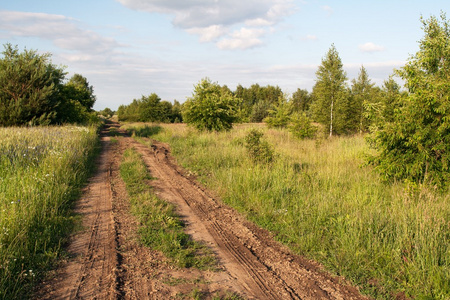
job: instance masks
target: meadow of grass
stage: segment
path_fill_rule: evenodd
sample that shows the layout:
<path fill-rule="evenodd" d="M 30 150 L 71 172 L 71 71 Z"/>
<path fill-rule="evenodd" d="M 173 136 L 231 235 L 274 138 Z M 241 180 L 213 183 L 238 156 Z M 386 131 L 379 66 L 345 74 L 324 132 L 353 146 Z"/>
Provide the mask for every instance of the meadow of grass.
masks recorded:
<path fill-rule="evenodd" d="M 98 147 L 97 129 L 92 127 L 62 126 L 60 127 L 0 128 L 0 299 L 15 299 L 28 297 L 33 284 L 39 280 L 61 253 L 61 247 L 66 241 L 67 236 L 74 228 L 76 221 L 70 209 L 92 168 L 92 161 Z"/>
<path fill-rule="evenodd" d="M 361 287 L 363 291 L 378 299 L 390 299 L 399 296 L 410 296 L 416 299 L 450 299 L 450 195 L 438 193 L 429 188 L 408 184 L 395 183 L 391 184 L 384 183 L 370 167 L 364 165 L 364 154 L 370 150 L 363 136 L 298 141 L 288 131 L 267 129 L 263 126 L 245 124 L 225 133 L 200 133 L 183 125 L 161 125 L 163 130 L 140 130 L 140 132 L 154 132 L 153 138 L 169 143 L 173 154 L 181 165 L 196 174 L 203 183 L 218 193 L 226 203 L 234 207 L 257 224 L 275 233 L 277 239 L 286 244 L 297 253 L 319 261 L 336 274 L 344 276 Z M 255 127 L 262 131 L 266 140 L 274 147 L 275 160 L 269 164 L 255 163 L 248 155 L 244 140 L 250 129 Z M 131 124 L 127 127 L 136 127 L 143 125 Z"/>
<path fill-rule="evenodd" d="M 211 252 L 208 248 L 193 240 L 189 235 L 184 232 L 184 224 L 176 214 L 173 205 L 159 199 L 148 184 L 151 177 L 139 153 L 134 149 L 127 149 L 124 154 L 120 169 L 120 173 L 126 185 L 126 189 L 130 197 L 131 209 L 132 213 L 137 217 L 141 225 L 139 229 L 139 234 L 141 242 L 145 245 L 153 249 L 160 251 L 175 264 L 180 267 L 195 267 L 201 269 L 214 269 L 216 264 L 215 259 Z"/>

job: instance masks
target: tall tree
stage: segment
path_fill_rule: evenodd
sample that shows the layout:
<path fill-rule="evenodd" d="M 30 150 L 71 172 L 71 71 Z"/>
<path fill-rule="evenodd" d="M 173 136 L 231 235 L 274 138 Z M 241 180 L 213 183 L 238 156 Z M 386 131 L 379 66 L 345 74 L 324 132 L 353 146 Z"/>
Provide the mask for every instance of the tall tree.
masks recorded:
<path fill-rule="evenodd" d="M 419 51 L 409 59 L 408 63 L 397 72 L 404 81 L 409 93 L 408 97 L 402 101 L 401 106 L 394 113 L 394 120 L 375 133 L 374 139 L 380 154 L 372 160 L 380 171 L 386 178 L 401 179 L 407 179 L 411 181 L 434 184 L 441 187 L 447 187 L 450 180 L 450 44 L 450 25 L 443 12 L 440 18 L 432 17 L 427 20 L 421 19 L 425 35 L 419 43 Z"/>
<path fill-rule="evenodd" d="M 54 121 L 56 117 L 56 113 L 55 109 L 58 105 L 60 101 L 60 93 L 62 84 L 65 74 L 63 69 L 52 64 L 50 60 L 50 54 L 39 54 L 33 50 L 26 50 L 19 52 L 18 46 L 14 47 L 10 44 L 6 44 L 3 56 L 0 60 L 0 125 L 5 126 L 9 126 L 27 124 L 48 124 Z"/>
<path fill-rule="evenodd" d="M 95 104 L 96 98 L 93 87 L 87 80 L 87 78 L 79 74 L 74 74 L 64 86 L 65 93 L 67 98 L 73 100 L 78 101 L 81 105 L 85 107 L 87 111 L 92 111 L 93 105 Z"/>
<path fill-rule="evenodd" d="M 346 84 L 347 78 L 346 73 L 343 69 L 343 65 L 339 56 L 338 52 L 333 44 L 322 61 L 316 73 L 316 82 L 313 88 L 313 95 L 314 99 L 313 106 L 313 111 L 315 120 L 325 125 L 329 130 L 330 138 L 333 134 L 333 132 L 340 133 L 344 132 L 346 125 L 344 121 L 346 114 L 346 110 L 348 103 L 348 96 Z"/>
<path fill-rule="evenodd" d="M 96 96 L 94 94 L 94 90 L 85 77 L 79 74 L 74 74 L 69 80 L 69 81 L 62 86 L 61 93 L 60 102 L 56 109 L 57 113 L 56 121 L 59 123 L 84 123 L 89 121 L 93 114 L 93 110 L 92 108 L 96 100 Z"/>

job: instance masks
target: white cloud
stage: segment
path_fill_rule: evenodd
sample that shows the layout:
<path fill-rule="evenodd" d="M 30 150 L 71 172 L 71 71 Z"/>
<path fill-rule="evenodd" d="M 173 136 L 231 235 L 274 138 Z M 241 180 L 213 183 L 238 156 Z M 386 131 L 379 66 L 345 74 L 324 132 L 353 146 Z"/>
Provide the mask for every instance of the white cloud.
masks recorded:
<path fill-rule="evenodd" d="M 371 42 L 367 42 L 367 43 L 359 45 L 358 48 L 363 52 L 380 52 L 385 50 L 385 48 L 383 46 L 377 45 Z"/>
<path fill-rule="evenodd" d="M 176 26 L 185 30 L 189 33 L 199 35 L 202 42 L 211 42 L 223 36 L 223 39 L 215 44 L 221 49 L 246 49 L 257 45 L 261 45 L 262 41 L 257 38 L 253 38 L 249 41 L 244 41 L 228 33 L 235 27 L 244 25 L 248 27 L 267 28 L 276 24 L 294 11 L 294 0 L 244 0 L 173 0 L 169 1 L 163 0 L 116 0 L 125 6 L 131 9 L 144 11 L 152 13 L 163 13 L 173 15 L 173 24 Z"/>
<path fill-rule="evenodd" d="M 221 40 L 216 44 L 219 49 L 228 49 L 232 50 L 237 49 L 247 49 L 262 45 L 263 43 L 260 38 L 266 33 L 264 29 L 252 28 L 244 28 L 244 27 L 239 30 L 235 31 L 231 34 L 229 38 L 225 38 Z"/>
<path fill-rule="evenodd" d="M 187 29 L 187 32 L 192 34 L 196 34 L 200 36 L 200 41 L 203 42 L 208 42 L 213 41 L 220 37 L 221 37 L 227 33 L 227 29 L 226 29 L 221 25 L 211 25 L 211 26 L 200 28 L 199 27 Z"/>
<path fill-rule="evenodd" d="M 65 50 L 78 51 L 87 51 L 104 55 L 104 52 L 111 51 L 115 48 L 121 46 L 114 39 L 101 37 L 98 33 L 89 30 L 85 30 L 78 27 L 75 20 L 61 15 L 57 15 L 41 13 L 34 13 L 11 11 L 0 11 L 0 28 L 6 32 L 6 38 L 23 37 L 36 37 L 52 41 L 54 45 Z"/>

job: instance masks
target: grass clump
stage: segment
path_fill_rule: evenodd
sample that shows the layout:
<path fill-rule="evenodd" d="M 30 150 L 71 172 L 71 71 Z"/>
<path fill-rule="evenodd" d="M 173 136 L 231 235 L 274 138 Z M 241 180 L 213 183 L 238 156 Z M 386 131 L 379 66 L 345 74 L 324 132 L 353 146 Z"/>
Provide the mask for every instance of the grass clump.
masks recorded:
<path fill-rule="evenodd" d="M 97 128 L 92 127 L 62 126 L 56 127 L 0 128 L 0 299 L 19 299 L 28 297 L 33 285 L 43 278 L 45 271 L 49 269 L 61 253 L 61 248 L 75 224 L 75 218 L 71 212 L 72 203 L 78 196 L 93 166 L 93 159 L 98 148 Z"/>
<path fill-rule="evenodd" d="M 174 262 L 178 267 L 195 267 L 201 269 L 213 269 L 216 263 L 212 254 L 208 248 L 193 240 L 189 235 L 184 232 L 184 224 L 176 214 L 174 206 L 166 202 L 159 199 L 153 192 L 147 181 L 152 179 L 140 155 L 133 149 L 127 149 L 124 154 L 120 169 L 120 173 L 126 185 L 127 191 L 130 197 L 133 213 L 139 220 L 141 225 L 139 229 L 140 239 L 143 244 L 156 250 L 160 251 Z"/>

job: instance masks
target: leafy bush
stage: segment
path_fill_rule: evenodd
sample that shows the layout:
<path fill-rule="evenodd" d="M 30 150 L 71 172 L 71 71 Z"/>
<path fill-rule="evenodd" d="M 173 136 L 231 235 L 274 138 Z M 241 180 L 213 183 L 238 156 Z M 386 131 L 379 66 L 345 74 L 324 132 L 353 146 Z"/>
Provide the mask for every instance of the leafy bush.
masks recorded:
<path fill-rule="evenodd" d="M 235 97 L 227 90 L 221 88 L 219 84 L 213 83 L 207 78 L 201 80 L 199 84 L 195 86 L 194 92 L 193 96 L 184 103 L 183 110 L 183 120 L 194 127 L 199 130 L 214 131 L 221 131 L 231 129 L 234 122 L 237 121 L 237 115 L 238 103 Z"/>
<path fill-rule="evenodd" d="M 256 163 L 271 163 L 274 159 L 274 151 L 270 144 L 266 140 L 262 139 L 264 134 L 260 131 L 255 129 L 253 129 L 246 135 L 245 140 L 246 144 L 245 145 L 247 149 L 249 155 L 252 160 Z"/>
<path fill-rule="evenodd" d="M 290 121 L 291 119 L 291 124 L 289 125 L 289 129 L 292 134 L 296 137 L 300 139 L 310 138 L 314 138 L 317 131 L 317 128 L 311 124 L 311 122 L 304 112 L 299 112 L 292 115 Z"/>

